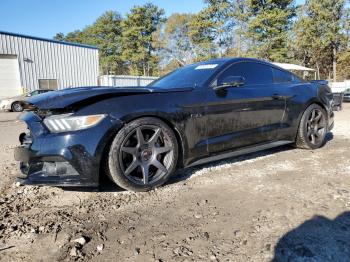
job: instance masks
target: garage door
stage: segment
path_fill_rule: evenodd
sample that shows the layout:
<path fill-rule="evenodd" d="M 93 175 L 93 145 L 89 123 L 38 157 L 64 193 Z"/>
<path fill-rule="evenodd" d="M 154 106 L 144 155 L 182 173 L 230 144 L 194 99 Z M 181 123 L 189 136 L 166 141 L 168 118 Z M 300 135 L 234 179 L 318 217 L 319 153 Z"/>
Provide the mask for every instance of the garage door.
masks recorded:
<path fill-rule="evenodd" d="M 5 97 L 16 96 L 21 94 L 21 86 L 20 81 L 19 66 L 17 57 L 15 56 L 0 55 L 0 99 Z"/>

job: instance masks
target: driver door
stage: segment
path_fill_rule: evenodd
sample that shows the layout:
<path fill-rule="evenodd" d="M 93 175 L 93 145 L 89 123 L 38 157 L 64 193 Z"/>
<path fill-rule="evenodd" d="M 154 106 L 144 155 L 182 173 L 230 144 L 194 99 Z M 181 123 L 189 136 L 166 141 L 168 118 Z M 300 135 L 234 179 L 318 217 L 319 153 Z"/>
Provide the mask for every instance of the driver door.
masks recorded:
<path fill-rule="evenodd" d="M 277 96 L 277 91 L 273 82 L 272 69 L 267 65 L 256 62 L 240 62 L 232 65 L 221 74 L 217 78 L 207 90 L 207 114 L 208 150 L 210 155 L 234 149 L 266 142 L 276 140 L 277 136 L 277 131 L 280 127 L 285 109 L 285 99 Z M 220 85 L 232 76 L 239 76 L 244 78 L 244 85 L 237 87 L 230 87 L 216 92 L 213 87 Z"/>

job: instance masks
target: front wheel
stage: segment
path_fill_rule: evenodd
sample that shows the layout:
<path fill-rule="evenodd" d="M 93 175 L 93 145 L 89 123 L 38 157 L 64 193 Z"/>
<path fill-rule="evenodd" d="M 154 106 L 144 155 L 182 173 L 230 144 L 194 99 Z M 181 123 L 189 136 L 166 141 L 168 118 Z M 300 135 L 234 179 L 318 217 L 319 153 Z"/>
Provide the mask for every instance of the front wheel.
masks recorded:
<path fill-rule="evenodd" d="M 170 127 L 160 120 L 156 118 L 146 117 L 131 122 L 118 132 L 111 146 L 108 159 L 108 163 L 109 175 L 116 184 L 125 189 L 133 191 L 148 191 L 164 184 L 170 177 L 175 170 L 177 162 L 178 152 L 178 146 L 176 137 Z"/>
<path fill-rule="evenodd" d="M 14 112 L 22 112 L 23 110 L 23 108 L 20 102 L 14 102 L 11 107 L 11 110 Z"/>
<path fill-rule="evenodd" d="M 305 111 L 301 119 L 296 140 L 296 145 L 298 148 L 309 149 L 315 149 L 319 148 L 324 145 L 327 132 L 327 116 L 325 110 L 316 104 L 311 104 Z"/>

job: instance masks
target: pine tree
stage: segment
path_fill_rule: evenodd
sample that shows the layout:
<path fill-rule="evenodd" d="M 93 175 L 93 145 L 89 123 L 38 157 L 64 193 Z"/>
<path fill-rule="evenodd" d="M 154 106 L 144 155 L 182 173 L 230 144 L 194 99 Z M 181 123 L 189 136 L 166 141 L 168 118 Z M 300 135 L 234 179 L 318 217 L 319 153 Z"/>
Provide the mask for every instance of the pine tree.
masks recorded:
<path fill-rule="evenodd" d="M 122 51 L 121 40 L 121 24 L 122 18 L 118 13 L 111 11 L 107 11 L 102 15 L 91 25 L 82 30 L 76 30 L 65 35 L 61 33 L 56 34 L 55 39 L 61 41 L 73 42 L 97 46 L 99 48 L 100 68 L 100 74 L 122 74 L 126 73 L 126 68 L 121 58 Z"/>
<path fill-rule="evenodd" d="M 192 41 L 196 46 L 198 55 L 197 60 L 203 60 L 219 56 L 220 58 L 224 54 L 231 42 L 231 39 L 233 35 L 233 20 L 229 18 L 232 11 L 232 5 L 231 1 L 225 0 L 205 0 L 206 7 L 193 17 L 193 18 L 190 22 L 190 28 L 189 35 Z"/>
<path fill-rule="evenodd" d="M 148 3 L 142 6 L 136 6 L 132 8 L 130 12 L 122 23 L 122 37 L 123 51 L 122 56 L 124 60 L 128 62 L 131 74 L 136 75 L 145 75 L 147 76 L 156 74 L 158 66 L 158 57 L 154 54 L 155 49 L 153 36 L 160 24 L 165 21 L 164 14 L 164 10 L 150 3 Z"/>
<path fill-rule="evenodd" d="M 263 59 L 281 62 L 288 60 L 288 37 L 292 24 L 292 20 L 295 15 L 295 8 L 292 0 L 249 0 L 248 3 L 249 13 L 250 17 L 248 21 L 248 27 L 246 35 L 251 42 L 251 45 L 249 49 L 250 55 Z"/>
<path fill-rule="evenodd" d="M 332 76 L 335 82 L 337 78 L 337 60 L 338 54 L 341 49 L 345 39 L 344 30 L 344 17 L 346 5 L 345 4 L 346 0 L 309 0 L 301 7 L 296 25 L 294 29 L 295 35 L 295 49 L 297 50 L 296 55 L 304 64 L 316 67 L 320 77 L 326 78 Z"/>

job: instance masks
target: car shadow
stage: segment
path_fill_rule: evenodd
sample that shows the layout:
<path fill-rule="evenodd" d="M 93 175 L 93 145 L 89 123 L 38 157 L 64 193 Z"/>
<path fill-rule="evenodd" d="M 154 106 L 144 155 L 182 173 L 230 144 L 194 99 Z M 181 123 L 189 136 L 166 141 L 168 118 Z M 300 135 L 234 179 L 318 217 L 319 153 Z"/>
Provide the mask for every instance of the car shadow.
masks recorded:
<path fill-rule="evenodd" d="M 114 192 L 116 193 L 120 192 L 124 192 L 128 191 L 124 189 L 115 184 L 106 174 L 103 174 L 100 178 L 100 182 L 99 186 L 98 191 L 102 193 L 110 192 Z"/>
<path fill-rule="evenodd" d="M 188 179 L 193 176 L 196 172 L 205 168 L 213 168 L 218 167 L 222 165 L 230 165 L 236 163 L 254 159 L 278 153 L 279 152 L 287 151 L 295 149 L 295 147 L 291 145 L 282 146 L 257 152 L 244 155 L 221 160 L 199 165 L 194 167 L 184 168 L 177 171 L 172 177 L 165 185 L 174 184 Z M 122 192 L 126 191 L 113 183 L 106 175 L 102 175 L 100 179 L 100 185 L 98 189 L 91 189 L 87 188 L 83 189 L 75 188 L 69 188 L 65 190 L 73 191 L 83 191 L 87 192 L 91 191 L 104 192 Z M 326 137 L 326 143 L 334 139 L 333 133 L 329 132 Z"/>
<path fill-rule="evenodd" d="M 192 167 L 182 169 L 177 171 L 173 176 L 166 184 L 172 184 L 180 182 L 188 179 L 193 176 L 196 172 L 206 168 L 215 168 L 226 165 L 232 165 L 236 163 L 252 160 L 257 158 L 275 154 L 279 152 L 288 151 L 296 148 L 291 145 L 286 145 L 258 152 L 257 152 L 220 160 Z"/>
<path fill-rule="evenodd" d="M 169 185 L 177 183 L 184 181 L 188 179 L 192 176 L 198 171 L 205 168 L 213 168 L 218 167 L 221 165 L 233 164 L 239 162 L 245 161 L 265 156 L 274 154 L 280 152 L 294 149 L 294 146 L 286 145 L 271 149 L 258 152 L 226 159 L 218 161 L 211 162 L 206 164 L 202 164 L 194 167 L 184 168 L 176 171 L 172 177 L 165 185 Z M 121 192 L 126 191 L 116 185 L 105 175 L 103 175 L 100 181 L 100 185 L 98 191 L 101 192 Z M 89 192 L 89 189 L 84 190 Z M 76 190 L 74 189 L 68 189 L 71 190 Z"/>
<path fill-rule="evenodd" d="M 272 262 L 297 261 L 350 261 L 350 212 L 344 212 L 332 220 L 322 216 L 316 216 L 311 219 L 306 221 L 296 228 L 288 232 L 280 239 L 275 248 L 275 253 Z"/>
<path fill-rule="evenodd" d="M 296 149 L 292 144 L 290 145 L 286 145 L 253 153 L 217 161 L 204 164 L 189 168 L 185 168 L 176 172 L 172 178 L 167 184 L 171 184 L 176 183 L 189 178 L 195 174 L 198 171 L 205 168 L 214 168 L 218 167 L 222 165 L 229 165 L 237 163 L 262 157 L 275 154 L 279 152 L 287 151 Z M 329 132 L 326 136 L 325 141 L 325 145 L 334 138 L 333 133 Z"/>

